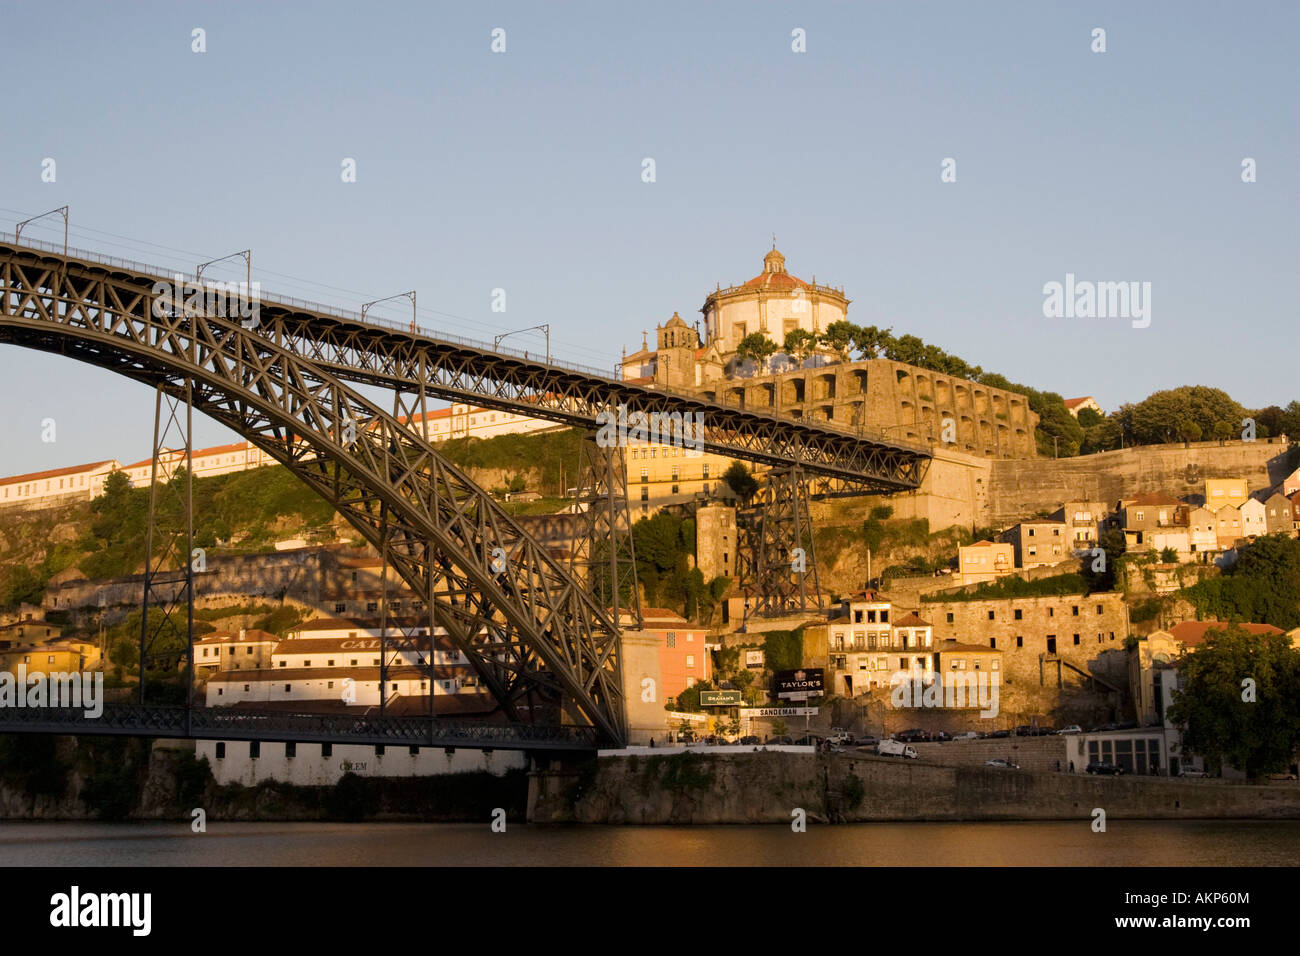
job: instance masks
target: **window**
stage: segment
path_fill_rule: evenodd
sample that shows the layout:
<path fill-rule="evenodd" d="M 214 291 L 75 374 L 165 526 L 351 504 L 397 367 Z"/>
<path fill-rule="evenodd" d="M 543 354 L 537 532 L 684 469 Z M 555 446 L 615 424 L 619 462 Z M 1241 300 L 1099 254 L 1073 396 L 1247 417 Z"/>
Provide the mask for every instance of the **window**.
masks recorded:
<path fill-rule="evenodd" d="M 418 756 L 419 752 L 419 747 L 413 745 L 409 747 L 409 754 L 412 756 Z"/>
<path fill-rule="evenodd" d="M 225 742 L 217 742 L 215 746 L 215 757 L 218 759 L 224 759 L 226 755 L 226 746 Z"/>
<path fill-rule="evenodd" d="M 296 742 L 286 742 L 285 747 L 285 754 L 286 758 L 294 758 L 296 755 Z"/>
<path fill-rule="evenodd" d="M 250 742 L 249 747 L 249 753 L 250 759 L 256 759 L 260 757 L 260 741 L 255 740 Z"/>
<path fill-rule="evenodd" d="M 695 659 L 694 655 L 686 655 L 686 668 L 694 668 L 695 664 Z"/>
<path fill-rule="evenodd" d="M 696 678 L 692 676 L 688 676 L 686 680 L 687 687 L 693 687 L 696 682 Z"/>
<path fill-rule="evenodd" d="M 995 612 L 991 609 L 988 613 L 988 620 L 995 620 Z"/>
<path fill-rule="evenodd" d="M 1048 612 L 1049 617 L 1054 617 L 1054 613 L 1055 609 L 1054 608 L 1050 608 L 1049 607 Z"/>
<path fill-rule="evenodd" d="M 291 685 L 289 684 L 285 684 L 284 687 L 284 692 L 287 693 L 291 692 Z"/>
<path fill-rule="evenodd" d="M 675 632 L 667 632 L 666 639 L 666 646 L 670 648 L 675 648 L 676 644 L 676 636 Z"/>
<path fill-rule="evenodd" d="M 1103 605 L 1099 604 L 1096 607 L 1096 613 L 1099 615 L 1103 614 Z"/>
<path fill-rule="evenodd" d="M 345 613 L 346 609 L 346 604 L 341 602 L 339 603 L 335 603 L 334 608 L 335 613 Z"/>
<path fill-rule="evenodd" d="M 281 660 L 279 663 L 279 667 L 283 668 L 287 666 L 287 662 L 285 660 Z"/>
<path fill-rule="evenodd" d="M 1023 648 L 1023 636 L 1017 636 L 1016 639 L 1017 644 L 1015 645 L 1019 648 Z"/>
<path fill-rule="evenodd" d="M 321 746 L 321 754 L 323 758 L 330 758 L 332 755 L 332 744 L 328 743 L 323 743 Z"/>
<path fill-rule="evenodd" d="M 384 756 L 385 752 L 385 745 L 375 745 L 375 754 L 378 758 Z"/>
<path fill-rule="evenodd" d="M 1079 606 L 1072 606 L 1072 616 L 1079 616 Z"/>
<path fill-rule="evenodd" d="M 327 662 L 327 666 L 333 667 L 335 663 L 334 659 L 328 659 Z"/>
<path fill-rule="evenodd" d="M 946 622 L 950 624 L 954 622 L 954 613 L 949 611 L 946 615 Z"/>
<path fill-rule="evenodd" d="M 1076 632 L 1073 636 L 1073 644 L 1076 646 L 1080 645 L 1080 635 Z"/>
<path fill-rule="evenodd" d="M 990 649 L 996 649 L 997 645 L 996 642 L 997 638 L 990 638 Z"/>

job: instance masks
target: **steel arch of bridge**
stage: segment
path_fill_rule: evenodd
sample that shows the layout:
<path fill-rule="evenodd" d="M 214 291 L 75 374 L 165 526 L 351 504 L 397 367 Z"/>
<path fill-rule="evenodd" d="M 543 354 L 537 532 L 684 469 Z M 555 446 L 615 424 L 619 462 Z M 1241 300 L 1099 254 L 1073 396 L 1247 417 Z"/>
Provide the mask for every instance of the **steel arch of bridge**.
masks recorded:
<path fill-rule="evenodd" d="M 928 447 L 854 433 L 827 423 L 779 416 L 766 411 L 741 408 L 659 388 L 643 387 L 611 378 L 591 369 L 573 368 L 496 351 L 483 344 L 427 335 L 412 325 L 388 324 L 317 304 L 262 295 L 258 325 L 266 339 L 343 381 L 415 391 L 420 388 L 432 395 L 593 430 L 599 414 L 624 404 L 629 412 L 701 414 L 705 451 L 771 466 L 798 465 L 809 479 L 831 479 L 837 488 L 883 492 L 915 490 L 920 484 L 931 457 Z M 175 278 L 165 270 L 111 260 L 76 250 L 70 255 L 32 245 L 19 245 L 0 237 L 0 261 L 24 262 L 33 259 L 83 275 L 109 274 L 116 283 L 146 291 L 158 281 Z"/>
<path fill-rule="evenodd" d="M 178 306 L 141 285 L 139 276 L 119 276 L 102 267 L 9 254 L 0 256 L 0 342 L 66 355 L 179 395 L 190 386 L 195 407 L 250 440 L 312 487 L 376 547 L 386 547 L 395 571 L 430 604 L 437 622 L 474 667 L 507 716 L 516 722 L 561 706 L 593 728 L 602 742 L 619 743 L 626 739 L 619 633 L 606 610 L 596 605 L 579 584 L 480 489 L 409 428 L 311 362 L 234 321 Z"/>

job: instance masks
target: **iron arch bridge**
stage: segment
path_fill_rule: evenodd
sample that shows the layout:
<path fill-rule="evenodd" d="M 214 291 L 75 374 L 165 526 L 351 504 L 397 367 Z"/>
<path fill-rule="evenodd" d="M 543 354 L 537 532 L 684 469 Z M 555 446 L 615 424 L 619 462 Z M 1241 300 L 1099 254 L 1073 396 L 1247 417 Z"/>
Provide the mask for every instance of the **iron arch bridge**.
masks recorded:
<path fill-rule="evenodd" d="M 929 455 L 919 448 L 866 441 L 841 431 L 632 386 L 586 371 L 524 360 L 408 330 L 363 323 L 282 300 L 261 298 L 259 322 L 217 314 L 155 289 L 173 281 L 166 272 L 0 241 L 0 342 L 68 356 L 158 388 L 234 430 L 291 471 L 328 502 L 374 547 L 385 550 L 396 573 L 428 604 L 433 616 L 480 677 L 506 720 L 534 725 L 542 713 L 561 730 L 534 732 L 562 747 L 622 743 L 627 738 L 618 623 L 567 568 L 556 561 L 484 492 L 413 429 L 350 386 L 349 382 L 472 400 L 536 417 L 593 427 L 599 411 L 621 403 L 646 412 L 682 411 L 686 401 L 705 411 L 705 447 L 737 458 L 801 466 L 811 473 L 885 490 L 917 487 Z M 116 733 L 141 732 L 124 716 Z M 267 728 L 269 739 L 299 731 Z M 258 733 L 230 726 L 221 736 Z M 365 739 L 389 732 L 372 725 Z M 186 732 L 199 731 L 186 715 Z"/>

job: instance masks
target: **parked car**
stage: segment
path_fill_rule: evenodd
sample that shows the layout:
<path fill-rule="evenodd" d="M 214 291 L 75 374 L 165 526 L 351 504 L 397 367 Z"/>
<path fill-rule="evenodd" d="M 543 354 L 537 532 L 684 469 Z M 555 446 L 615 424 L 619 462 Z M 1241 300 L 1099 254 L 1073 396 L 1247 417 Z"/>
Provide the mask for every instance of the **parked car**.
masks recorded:
<path fill-rule="evenodd" d="M 999 730 L 988 733 L 988 738 L 1008 738 L 1011 732 L 1007 730 Z"/>
<path fill-rule="evenodd" d="M 873 735 L 864 735 L 854 739 L 853 744 L 858 747 L 874 747 L 878 745 L 879 739 Z"/>
<path fill-rule="evenodd" d="M 1182 769 L 1178 775 L 1179 777 L 1190 778 L 1206 778 L 1210 775 L 1206 771 L 1193 769 Z"/>
<path fill-rule="evenodd" d="M 919 728 L 915 728 L 898 733 L 894 739 L 907 743 L 920 742 L 929 740 L 930 736 L 928 732 Z"/>
<path fill-rule="evenodd" d="M 1019 769 L 1019 765 L 1003 758 L 993 758 L 984 762 L 986 766 L 1014 769 Z"/>
<path fill-rule="evenodd" d="M 793 739 L 787 735 L 782 735 L 771 738 L 767 741 L 767 744 L 772 745 L 793 745 Z"/>
<path fill-rule="evenodd" d="M 749 746 L 758 745 L 762 743 L 761 737 L 753 735 L 741 737 L 738 743 L 742 745 Z"/>
<path fill-rule="evenodd" d="M 964 741 L 977 739 L 981 736 L 978 732 L 972 731 L 968 731 L 966 732 L 957 734 L 953 737 L 953 741 Z"/>
<path fill-rule="evenodd" d="M 832 744 L 842 744 L 851 742 L 854 736 L 842 728 L 832 728 L 826 739 Z"/>
<path fill-rule="evenodd" d="M 1113 775 L 1117 776 L 1123 774 L 1123 768 L 1113 763 L 1102 761 L 1095 761 L 1089 763 L 1086 768 L 1086 772 L 1090 774 L 1105 775 Z"/>
<path fill-rule="evenodd" d="M 1078 734 L 1083 732 L 1080 726 L 1076 724 L 1072 724 L 1060 729 L 1057 733 L 1064 735 L 1067 734 Z"/>

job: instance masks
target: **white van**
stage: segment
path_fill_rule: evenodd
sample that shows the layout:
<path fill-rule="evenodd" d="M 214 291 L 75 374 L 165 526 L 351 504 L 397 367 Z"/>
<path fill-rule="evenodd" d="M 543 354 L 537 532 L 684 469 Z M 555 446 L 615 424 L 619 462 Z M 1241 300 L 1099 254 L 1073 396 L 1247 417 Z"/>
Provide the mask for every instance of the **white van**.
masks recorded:
<path fill-rule="evenodd" d="M 896 756 L 908 759 L 917 759 L 917 752 L 913 746 L 904 744 L 895 740 L 883 740 L 878 744 L 877 753 L 884 756 Z"/>

